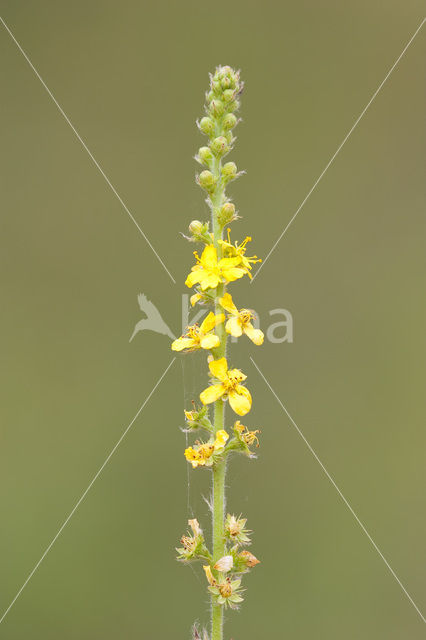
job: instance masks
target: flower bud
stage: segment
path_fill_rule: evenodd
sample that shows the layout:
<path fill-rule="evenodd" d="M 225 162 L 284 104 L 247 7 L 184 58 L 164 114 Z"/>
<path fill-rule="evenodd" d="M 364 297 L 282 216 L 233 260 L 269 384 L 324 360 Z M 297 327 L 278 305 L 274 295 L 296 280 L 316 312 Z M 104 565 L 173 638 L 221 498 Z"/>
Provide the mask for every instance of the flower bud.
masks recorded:
<path fill-rule="evenodd" d="M 229 130 L 235 127 L 237 123 L 237 119 L 235 115 L 231 113 L 228 113 L 223 119 L 222 125 L 225 130 Z"/>
<path fill-rule="evenodd" d="M 221 84 L 217 80 L 213 80 L 211 84 L 211 88 L 214 93 L 219 96 L 222 92 L 222 88 Z"/>
<path fill-rule="evenodd" d="M 210 171 L 206 170 L 199 174 L 198 179 L 200 186 L 208 191 L 212 191 L 215 185 L 215 180 L 213 175 Z"/>
<path fill-rule="evenodd" d="M 218 116 L 222 115 L 224 112 L 224 105 L 222 101 L 216 98 L 215 99 L 211 101 L 209 109 L 212 114 L 217 117 Z"/>
<path fill-rule="evenodd" d="M 232 89 L 228 89 L 223 92 L 223 99 L 225 103 L 229 103 L 233 101 L 235 96 L 235 91 Z"/>
<path fill-rule="evenodd" d="M 233 100 L 233 101 L 227 104 L 227 110 L 231 112 L 239 110 L 240 104 L 238 100 Z"/>
<path fill-rule="evenodd" d="M 190 224 L 188 228 L 190 233 L 193 234 L 199 235 L 203 230 L 203 223 L 197 220 L 193 220 Z"/>
<path fill-rule="evenodd" d="M 229 147 L 230 146 L 231 146 L 235 140 L 235 138 L 232 133 L 233 132 L 229 131 L 225 133 L 225 137 L 227 141 Z"/>
<path fill-rule="evenodd" d="M 235 178 L 237 174 L 237 167 L 235 163 L 233 162 L 229 162 L 224 164 L 222 168 L 222 176 L 228 180 L 231 180 Z M 207 172 L 202 172 L 205 173 Z"/>
<path fill-rule="evenodd" d="M 219 213 L 219 221 L 222 226 L 228 224 L 235 219 L 236 215 L 235 214 L 235 205 L 230 202 L 226 202 L 222 207 Z"/>
<path fill-rule="evenodd" d="M 215 128 L 215 127 L 214 123 L 212 119 L 206 116 L 201 119 L 201 120 L 199 124 L 199 128 L 207 135 L 213 135 Z"/>
<path fill-rule="evenodd" d="M 225 155 L 229 150 L 226 138 L 223 136 L 221 136 L 216 138 L 211 142 L 210 147 L 213 154 L 219 157 Z"/>
<path fill-rule="evenodd" d="M 211 160 L 212 160 L 213 156 L 211 151 L 209 147 L 205 146 L 199 148 L 197 160 L 198 159 L 200 162 L 208 165 Z"/>

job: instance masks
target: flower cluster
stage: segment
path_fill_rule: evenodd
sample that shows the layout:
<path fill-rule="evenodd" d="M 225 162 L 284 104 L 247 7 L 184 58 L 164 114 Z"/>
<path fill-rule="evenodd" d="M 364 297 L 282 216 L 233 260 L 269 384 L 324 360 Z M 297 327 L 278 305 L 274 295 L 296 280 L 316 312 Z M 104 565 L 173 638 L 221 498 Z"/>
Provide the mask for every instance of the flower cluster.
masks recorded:
<path fill-rule="evenodd" d="M 261 562 L 250 552 L 241 548 L 251 543 L 245 528 L 246 519 L 228 514 L 224 525 L 224 537 L 227 541 L 225 548 L 226 554 L 213 564 L 211 563 L 203 566 L 209 586 L 208 588 L 214 599 L 220 605 L 224 605 L 234 609 L 243 601 L 241 586 L 241 574 L 245 573 Z"/>
<path fill-rule="evenodd" d="M 210 88 L 206 95 L 205 115 L 197 123 L 200 131 L 208 137 L 207 144 L 200 147 L 195 157 L 203 167 L 196 177 L 196 181 L 206 194 L 206 200 L 211 212 L 211 221 L 194 220 L 190 223 L 188 241 L 201 243 L 202 249 L 194 252 L 195 262 L 185 281 L 186 286 L 194 289 L 191 299 L 192 306 L 200 304 L 210 307 L 201 323 L 188 326 L 184 334 L 171 344 L 172 350 L 182 352 L 201 350 L 209 353 L 207 360 L 210 383 L 199 395 L 203 408 L 185 411 L 187 431 L 203 430 L 209 436 L 203 440 L 198 439 L 184 450 L 185 458 L 193 469 L 204 468 L 213 471 L 213 517 L 215 523 L 212 552 L 207 549 L 203 534 L 196 519 L 188 521 L 193 534 L 183 536 L 178 551 L 180 560 L 202 559 L 212 602 L 212 637 L 222 639 L 222 620 L 224 607 L 236 608 L 242 601 L 241 576 L 260 561 L 243 547 L 251 542 L 245 527 L 246 519 L 229 515 L 224 519 L 225 489 L 225 473 L 228 456 L 231 452 L 241 453 L 251 458 L 255 457 L 252 448 L 259 445 L 257 429 L 251 430 L 236 420 L 228 431 L 225 426 L 225 402 L 240 418 L 249 413 L 252 406 L 252 395 L 245 385 L 247 376 L 238 368 L 229 368 L 226 347 L 228 334 L 236 338 L 246 335 L 254 345 L 262 345 L 265 336 L 257 326 L 254 312 L 248 308 L 237 305 L 227 290 L 228 285 L 247 276 L 251 278 L 252 266 L 260 261 L 259 257 L 246 255 L 249 236 L 241 242 L 231 240 L 229 224 L 240 218 L 234 205 L 226 194 L 227 185 L 242 174 L 233 162 L 225 161 L 235 142 L 233 131 L 238 122 L 236 114 L 243 86 L 238 72 L 227 66 L 219 66 L 210 78 Z M 209 420 L 208 406 L 214 407 L 214 419 Z"/>

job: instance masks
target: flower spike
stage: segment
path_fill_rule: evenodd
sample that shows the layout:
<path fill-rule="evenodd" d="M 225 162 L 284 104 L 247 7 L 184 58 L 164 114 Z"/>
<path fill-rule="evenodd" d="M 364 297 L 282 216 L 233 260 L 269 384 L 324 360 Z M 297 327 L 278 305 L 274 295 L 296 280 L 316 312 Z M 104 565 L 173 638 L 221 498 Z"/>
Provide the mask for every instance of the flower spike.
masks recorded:
<path fill-rule="evenodd" d="M 225 429 L 225 411 L 228 405 L 237 416 L 245 416 L 252 408 L 252 395 L 245 385 L 247 376 L 238 368 L 229 369 L 226 350 L 228 336 L 239 337 L 245 334 L 257 347 L 264 342 L 264 334 L 253 324 L 254 314 L 250 309 L 237 307 L 227 289 L 246 275 L 250 278 L 253 265 L 261 261 L 258 256 L 247 256 L 248 235 L 242 242 L 231 241 L 229 225 L 240 217 L 226 192 L 227 186 L 243 173 L 229 157 L 235 143 L 234 130 L 239 121 L 238 113 L 243 85 L 239 72 L 228 66 L 219 66 L 210 77 L 210 86 L 206 96 L 205 112 L 197 123 L 200 130 L 207 138 L 194 157 L 201 166 L 195 180 L 204 192 L 211 214 L 211 223 L 192 219 L 187 240 L 201 244 L 200 253 L 194 251 L 195 261 L 185 281 L 185 286 L 194 289 L 190 298 L 191 305 L 207 305 L 208 312 L 201 323 L 188 326 L 183 335 L 173 341 L 171 347 L 173 351 L 209 353 L 207 359 L 210 384 L 199 395 L 203 407 L 185 410 L 186 432 L 191 438 L 184 451 L 184 457 L 194 470 L 203 469 L 212 472 L 213 494 L 212 507 L 213 549 L 208 549 L 200 523 L 194 518 L 188 521 L 190 531 L 181 538 L 178 559 L 184 562 L 201 560 L 206 579 L 206 585 L 211 597 L 211 633 L 201 630 L 197 622 L 192 629 L 193 640 L 223 640 L 223 619 L 225 608 L 236 609 L 243 602 L 241 582 L 242 577 L 259 563 L 257 557 L 245 549 L 251 542 L 245 518 L 229 514 L 224 518 L 226 466 L 233 451 L 254 458 L 253 448 L 259 446 L 258 429 L 250 430 L 237 419 L 230 430 Z M 201 429 L 206 434 L 203 440 L 192 438 L 192 433 Z M 210 421 L 209 407 L 213 408 L 214 415 Z"/>

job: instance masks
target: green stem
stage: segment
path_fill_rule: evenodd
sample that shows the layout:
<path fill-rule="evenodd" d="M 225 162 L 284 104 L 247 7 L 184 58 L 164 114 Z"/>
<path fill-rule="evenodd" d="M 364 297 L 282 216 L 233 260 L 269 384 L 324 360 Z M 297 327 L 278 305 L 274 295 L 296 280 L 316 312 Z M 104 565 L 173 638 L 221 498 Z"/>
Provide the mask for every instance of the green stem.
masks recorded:
<path fill-rule="evenodd" d="M 214 464 L 213 471 L 213 563 L 217 562 L 225 553 L 224 524 L 225 510 L 225 488 L 226 460 Z M 222 237 L 223 230 L 218 221 L 218 216 L 224 200 L 225 190 L 221 182 L 221 163 L 220 159 L 215 159 L 212 168 L 213 174 L 217 180 L 217 186 L 212 197 L 212 224 L 214 241 L 218 254 L 218 260 L 222 255 L 222 248 L 218 242 Z M 216 605 L 212 597 L 212 631 L 211 640 L 223 640 L 223 605 Z M 215 432 L 224 428 L 225 412 L 225 404 L 221 398 L 214 404 L 214 426 Z M 227 337 L 224 322 L 215 329 L 220 339 L 220 346 L 215 350 L 214 357 L 218 359 L 226 355 L 226 343 Z M 225 285 L 221 284 L 216 288 L 215 309 L 216 314 L 223 312 L 218 300 L 225 294 Z M 221 131 L 216 131 L 219 136 Z"/>
<path fill-rule="evenodd" d="M 225 493 L 225 483 L 226 463 L 223 461 L 215 465 L 213 472 L 213 563 L 218 560 L 225 554 L 224 531 Z M 211 640 L 223 640 L 223 606 L 215 604 L 212 602 L 212 636 Z"/>

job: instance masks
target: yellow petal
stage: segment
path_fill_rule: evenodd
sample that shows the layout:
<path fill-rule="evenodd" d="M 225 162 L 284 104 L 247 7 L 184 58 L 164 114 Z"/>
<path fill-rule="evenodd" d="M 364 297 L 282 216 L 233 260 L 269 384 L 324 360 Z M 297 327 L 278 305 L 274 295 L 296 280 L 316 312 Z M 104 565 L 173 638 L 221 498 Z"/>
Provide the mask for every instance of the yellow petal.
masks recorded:
<path fill-rule="evenodd" d="M 252 324 L 248 323 L 249 324 L 246 324 L 244 328 L 244 332 L 250 339 L 255 344 L 259 346 L 259 345 L 263 344 L 264 339 L 264 335 L 262 331 L 254 328 Z"/>
<path fill-rule="evenodd" d="M 223 322 L 225 318 L 224 314 L 218 314 L 216 315 L 212 312 L 210 312 L 203 321 L 200 327 L 200 331 L 203 333 L 206 333 L 210 331 L 214 328 L 219 324 Z"/>
<path fill-rule="evenodd" d="M 236 267 L 240 262 L 240 257 L 236 257 L 228 258 L 224 258 L 219 261 L 218 265 L 220 269 L 228 269 L 226 268 Z"/>
<path fill-rule="evenodd" d="M 222 273 L 227 282 L 231 282 L 236 280 L 244 276 L 246 272 L 244 269 L 237 267 L 231 267 L 222 270 Z"/>
<path fill-rule="evenodd" d="M 209 404 L 217 400 L 224 394 L 225 390 L 224 386 L 221 384 L 217 384 L 207 387 L 200 395 L 200 399 L 203 404 Z"/>
<path fill-rule="evenodd" d="M 190 300 L 191 306 L 194 306 L 203 296 L 200 294 L 198 293 L 191 295 Z"/>
<path fill-rule="evenodd" d="M 206 349 L 212 349 L 218 347 L 220 344 L 220 340 L 218 336 L 214 334 L 207 334 L 201 338 L 200 344 L 201 348 Z"/>
<path fill-rule="evenodd" d="M 209 364 L 209 368 L 212 375 L 217 378 L 222 382 L 227 381 L 227 375 L 228 367 L 226 358 L 223 357 L 219 359 L 211 361 Z"/>
<path fill-rule="evenodd" d="M 240 325 L 238 316 L 234 316 L 228 320 L 225 326 L 226 331 L 230 334 L 235 337 L 240 337 L 242 334 L 242 330 L 241 325 Z"/>
<path fill-rule="evenodd" d="M 238 311 L 232 299 L 232 297 L 229 293 L 225 293 L 223 297 L 219 299 L 219 302 L 224 309 L 230 313 L 234 315 L 235 315 L 239 312 Z"/>
<path fill-rule="evenodd" d="M 204 275 L 204 271 L 202 270 L 194 270 L 189 274 L 185 282 L 186 286 L 190 288 L 201 281 L 203 279 Z"/>
<path fill-rule="evenodd" d="M 215 288 L 220 284 L 221 280 L 218 274 L 205 272 L 202 278 L 200 281 L 201 288 L 203 291 L 209 288 Z"/>
<path fill-rule="evenodd" d="M 224 430 L 220 430 L 216 432 L 216 439 L 214 443 L 215 450 L 216 450 L 223 447 L 226 443 L 229 438 L 229 437 L 228 433 Z"/>
<path fill-rule="evenodd" d="M 201 256 L 200 261 L 203 267 L 210 269 L 217 267 L 217 252 L 216 248 L 212 245 L 207 245 L 203 251 Z"/>
<path fill-rule="evenodd" d="M 190 338 L 184 338 L 182 337 L 177 339 L 172 343 L 171 348 L 172 350 L 176 351 L 180 351 L 184 349 L 194 348 L 199 346 L 197 342 L 194 339 Z"/>
<path fill-rule="evenodd" d="M 241 385 L 238 385 L 235 390 L 229 391 L 229 401 L 230 405 L 234 412 L 241 416 L 245 415 L 250 411 L 252 403 L 250 392 L 246 388 Z"/>
<path fill-rule="evenodd" d="M 237 369 L 233 369 L 228 371 L 228 377 L 234 382 L 238 383 L 242 382 L 247 379 L 247 377 L 241 370 Z"/>

